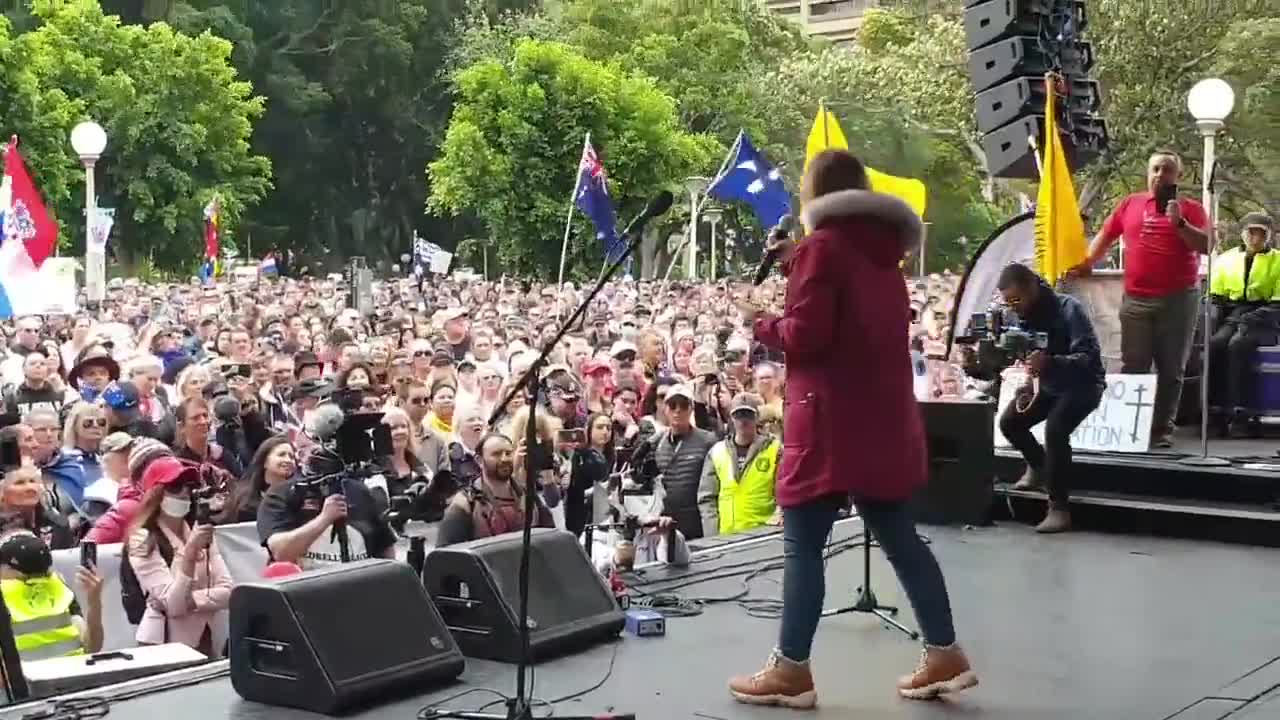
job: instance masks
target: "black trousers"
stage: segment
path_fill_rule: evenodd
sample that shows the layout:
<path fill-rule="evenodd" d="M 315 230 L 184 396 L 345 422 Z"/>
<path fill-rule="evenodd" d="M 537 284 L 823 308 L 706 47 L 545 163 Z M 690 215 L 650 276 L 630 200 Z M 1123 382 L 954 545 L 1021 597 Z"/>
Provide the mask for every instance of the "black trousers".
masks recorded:
<path fill-rule="evenodd" d="M 1228 321 L 1221 324 L 1210 338 L 1209 348 L 1210 358 L 1210 402 L 1228 412 L 1238 408 L 1253 408 L 1253 376 L 1252 365 L 1257 348 L 1277 343 L 1277 332 L 1271 328 L 1245 323 Z"/>
<path fill-rule="evenodd" d="M 1025 412 L 1018 412 L 1013 401 L 1004 408 L 999 421 L 1001 432 L 1022 455 L 1030 467 L 1035 470 L 1046 487 L 1053 505 L 1065 507 L 1069 499 L 1072 452 L 1070 444 L 1070 436 L 1078 426 L 1099 404 L 1103 388 L 1082 388 L 1059 394 L 1050 394 L 1042 390 Z M 1032 427 L 1044 422 L 1045 446 L 1041 445 L 1032 434 Z"/>

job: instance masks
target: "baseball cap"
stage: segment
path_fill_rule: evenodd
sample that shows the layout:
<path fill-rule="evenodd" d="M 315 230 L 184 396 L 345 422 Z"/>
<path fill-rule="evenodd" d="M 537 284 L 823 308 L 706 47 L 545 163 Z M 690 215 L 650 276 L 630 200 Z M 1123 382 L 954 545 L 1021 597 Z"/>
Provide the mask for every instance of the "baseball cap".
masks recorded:
<path fill-rule="evenodd" d="M 575 400 L 581 397 L 580 389 L 575 381 L 568 376 L 564 376 L 555 381 L 550 388 L 550 392 L 551 396 L 569 400 Z"/>
<path fill-rule="evenodd" d="M 446 322 L 469 316 L 469 310 L 465 307 L 453 307 L 441 311 L 442 319 Z"/>
<path fill-rule="evenodd" d="M 611 372 L 612 368 L 606 363 L 602 361 L 594 359 L 588 359 L 583 362 L 580 367 L 581 375 L 585 377 L 597 374 L 606 374 Z"/>
<path fill-rule="evenodd" d="M 199 469 L 193 465 L 183 462 L 172 456 L 165 456 L 156 459 L 143 471 L 142 482 L 144 493 L 158 486 L 168 486 L 177 483 L 196 483 L 199 479 Z"/>
<path fill-rule="evenodd" d="M 610 350 L 610 357 L 617 358 L 624 353 L 629 352 L 634 355 L 638 355 L 638 349 L 635 344 L 624 340 L 619 340 L 613 344 Z"/>
<path fill-rule="evenodd" d="M 730 416 L 736 415 L 740 412 L 748 412 L 754 416 L 759 416 L 759 407 L 762 403 L 762 399 L 758 395 L 751 393 L 739 393 L 733 397 L 731 404 Z"/>
<path fill-rule="evenodd" d="M 432 367 L 440 367 L 453 365 L 455 361 L 451 350 L 448 347 L 440 346 L 435 348 L 431 360 Z"/>
<path fill-rule="evenodd" d="M 128 413 L 138 408 L 140 401 L 140 396 L 135 384 L 129 381 L 121 381 L 110 384 L 101 394 L 105 405 L 117 413 Z"/>
<path fill-rule="evenodd" d="M 121 452 L 129 449 L 135 439 L 129 434 L 125 432 L 115 432 L 106 436 L 100 443 L 100 448 L 103 453 Z"/>
<path fill-rule="evenodd" d="M 685 385 L 678 384 L 671 386 L 665 398 L 665 402 L 669 404 L 675 397 L 684 397 L 688 402 L 693 403 L 694 399 L 691 389 Z"/>

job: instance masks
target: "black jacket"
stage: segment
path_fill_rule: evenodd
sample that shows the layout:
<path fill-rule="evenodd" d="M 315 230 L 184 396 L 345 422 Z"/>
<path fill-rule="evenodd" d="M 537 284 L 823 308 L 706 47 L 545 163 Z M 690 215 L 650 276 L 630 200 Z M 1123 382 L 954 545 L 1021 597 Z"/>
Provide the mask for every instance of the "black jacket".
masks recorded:
<path fill-rule="evenodd" d="M 1041 281 L 1038 300 L 1021 323 L 1023 329 L 1032 333 L 1043 333 L 1047 334 L 1049 363 L 1041 378 L 1041 390 L 1053 394 L 1100 390 L 1105 387 L 1105 369 L 1102 361 L 1100 347 L 1092 324 L 1084 308 L 1075 298 L 1057 293 Z"/>

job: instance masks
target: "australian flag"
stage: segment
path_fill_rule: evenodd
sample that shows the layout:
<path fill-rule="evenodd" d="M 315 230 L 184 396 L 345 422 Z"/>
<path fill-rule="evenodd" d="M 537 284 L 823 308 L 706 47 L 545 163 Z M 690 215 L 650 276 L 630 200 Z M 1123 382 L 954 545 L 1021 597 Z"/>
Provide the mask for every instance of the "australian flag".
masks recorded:
<path fill-rule="evenodd" d="M 591 219 L 597 230 L 597 239 L 601 241 L 608 261 L 615 262 L 625 250 L 625 246 L 617 234 L 615 209 L 608 193 L 606 172 L 588 138 L 583 150 L 574 197 L 574 201 L 578 208 Z"/>
<path fill-rule="evenodd" d="M 724 173 L 713 182 L 708 191 L 710 195 L 722 200 L 738 200 L 750 205 L 762 226 L 767 229 L 776 226 L 783 216 L 791 211 L 791 197 L 785 186 L 781 173 L 769 163 L 753 145 L 745 132 L 741 132 L 736 143 L 737 151 Z"/>

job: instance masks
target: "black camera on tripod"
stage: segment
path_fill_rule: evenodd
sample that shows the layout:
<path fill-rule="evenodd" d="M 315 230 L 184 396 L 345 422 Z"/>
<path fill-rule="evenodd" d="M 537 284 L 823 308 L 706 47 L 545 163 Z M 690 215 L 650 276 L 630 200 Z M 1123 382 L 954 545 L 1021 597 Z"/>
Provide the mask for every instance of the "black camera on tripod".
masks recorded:
<path fill-rule="evenodd" d="M 429 523 L 441 520 L 450 494 L 456 486 L 456 481 L 451 471 L 447 469 L 441 469 L 428 481 L 413 482 L 403 493 L 390 496 L 385 517 L 397 534 L 403 535 L 406 525 L 410 522 L 420 522 Z"/>

